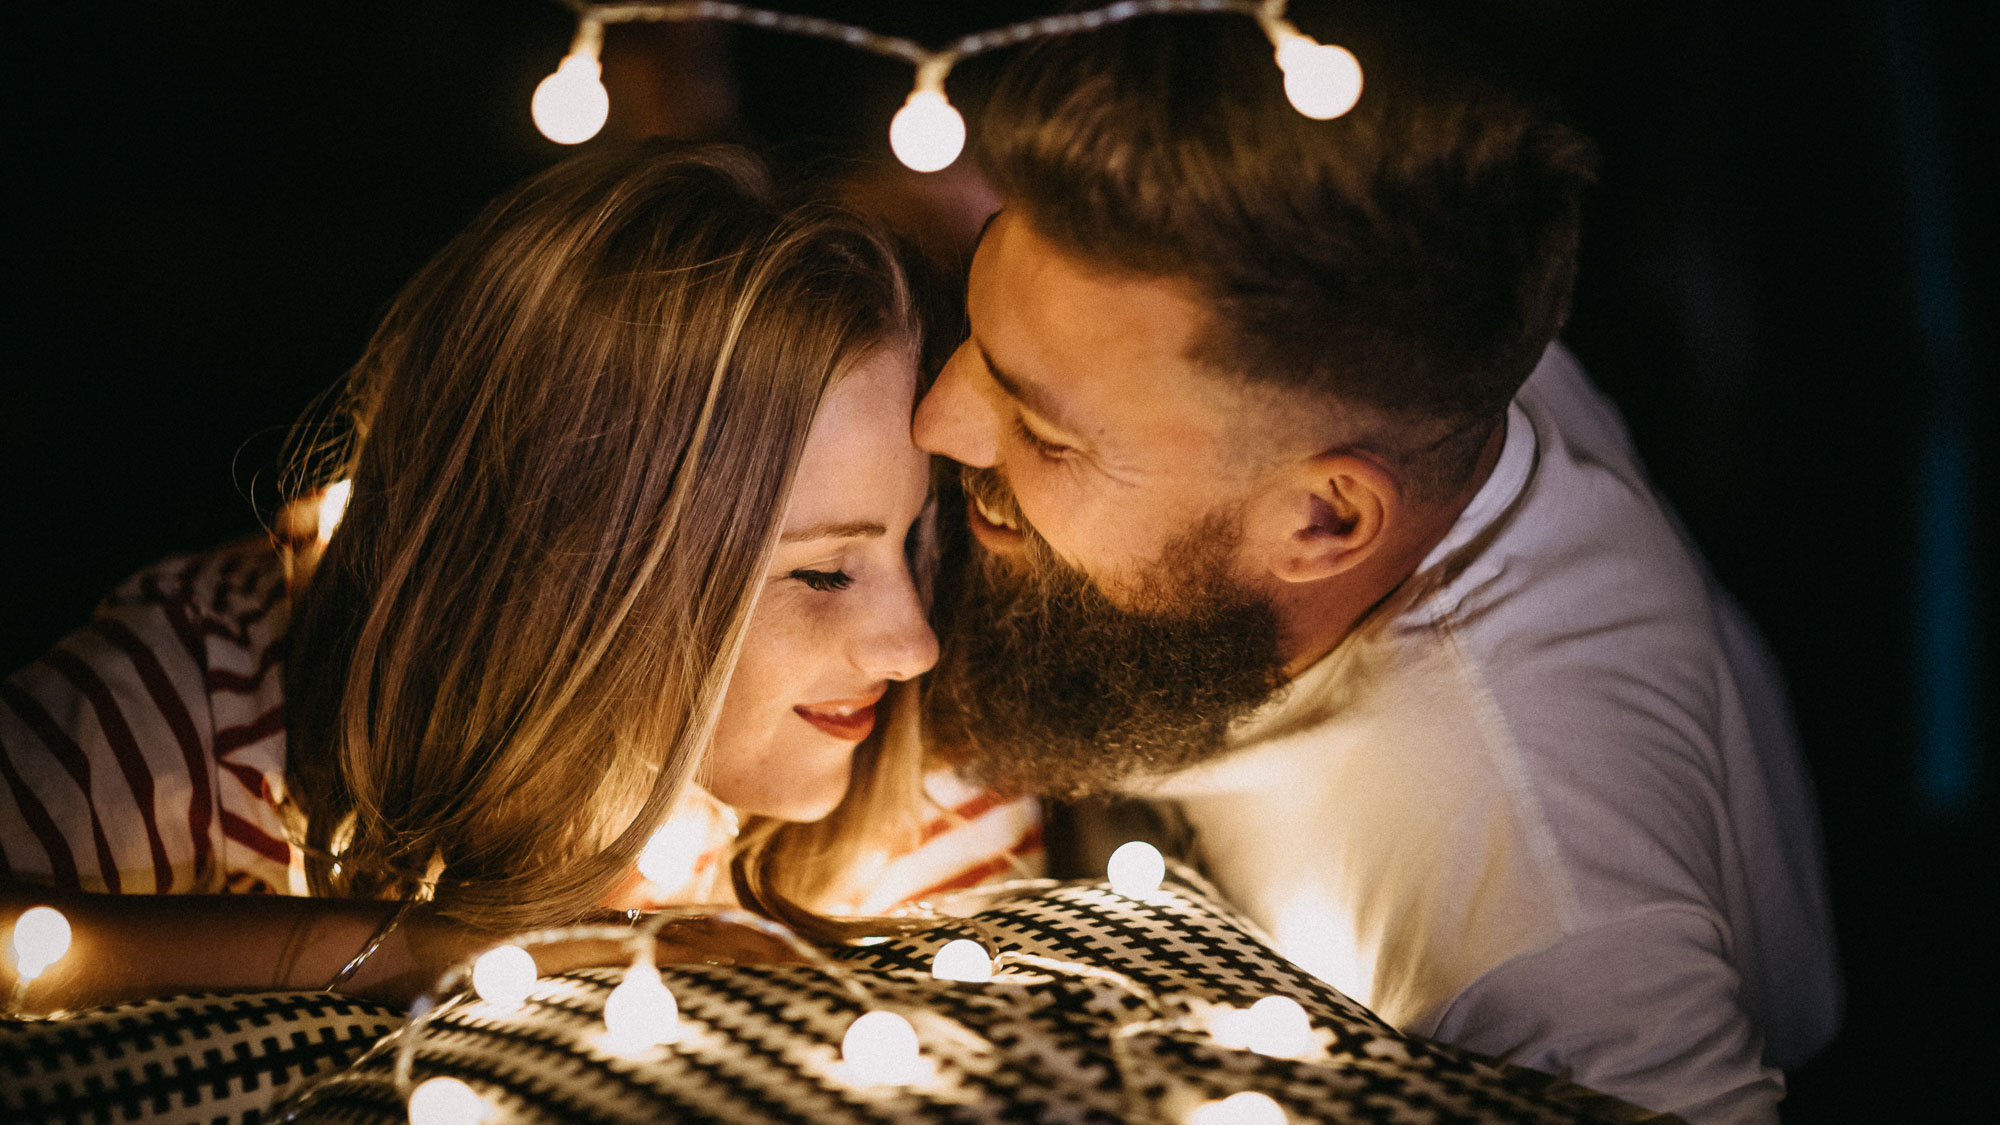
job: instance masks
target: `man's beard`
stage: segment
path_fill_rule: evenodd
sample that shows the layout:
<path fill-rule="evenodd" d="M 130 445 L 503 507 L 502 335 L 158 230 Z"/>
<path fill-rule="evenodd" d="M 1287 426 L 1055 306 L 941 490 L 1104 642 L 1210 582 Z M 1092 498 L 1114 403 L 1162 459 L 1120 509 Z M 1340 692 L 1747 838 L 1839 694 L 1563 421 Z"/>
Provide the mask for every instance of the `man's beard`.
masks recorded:
<path fill-rule="evenodd" d="M 1269 598 L 1231 578 L 1228 567 L 1241 533 L 1238 521 L 1217 512 L 1168 544 L 1138 583 L 1130 610 L 1113 603 L 1082 572 L 1062 561 L 1027 523 L 994 473 L 968 470 L 964 484 L 993 509 L 1010 512 L 1027 540 L 1020 557 L 999 557 L 972 543 L 957 567 L 949 549 L 941 582 L 943 652 L 924 689 L 926 728 L 939 748 L 977 778 L 1004 792 L 1037 792 L 1066 799 L 1112 793 L 1133 780 L 1173 773 L 1223 753 L 1230 723 L 1254 710 L 1284 682 L 1276 611 Z"/>

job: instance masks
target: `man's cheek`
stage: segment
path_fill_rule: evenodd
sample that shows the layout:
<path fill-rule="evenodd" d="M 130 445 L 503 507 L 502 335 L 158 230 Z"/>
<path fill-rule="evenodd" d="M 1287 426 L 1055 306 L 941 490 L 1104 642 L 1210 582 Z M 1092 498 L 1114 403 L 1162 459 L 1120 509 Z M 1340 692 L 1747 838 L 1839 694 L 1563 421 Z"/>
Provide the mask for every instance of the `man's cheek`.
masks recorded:
<path fill-rule="evenodd" d="M 1053 520 L 1053 526 L 1043 526 L 1041 536 L 1049 558 L 1063 569 L 1082 576 L 1101 589 L 1110 584 L 1115 585 L 1126 568 L 1117 564 L 1116 536 L 1107 533 L 1112 529 L 1087 519 L 1077 519 L 1066 514 Z"/>

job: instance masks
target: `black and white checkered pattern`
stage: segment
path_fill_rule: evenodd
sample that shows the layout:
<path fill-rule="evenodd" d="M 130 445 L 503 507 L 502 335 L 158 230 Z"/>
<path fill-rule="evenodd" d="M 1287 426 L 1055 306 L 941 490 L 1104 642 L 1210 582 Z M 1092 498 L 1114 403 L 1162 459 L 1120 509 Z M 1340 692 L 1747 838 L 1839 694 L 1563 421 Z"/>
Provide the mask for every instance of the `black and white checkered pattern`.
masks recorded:
<path fill-rule="evenodd" d="M 919 1031 L 928 1075 L 906 1086 L 855 1084 L 840 1061 L 839 1042 L 864 1005 L 827 974 L 808 966 L 681 966 L 665 971 L 687 1030 L 681 1042 L 626 1058 L 601 1043 L 603 1003 L 621 972 L 595 970 L 542 980 L 524 1007 L 504 1012 L 471 997 L 455 997 L 428 1022 L 415 1052 L 415 1079 L 451 1075 L 474 1085 L 508 1122 L 1060 1122 L 1181 1121 L 1194 1105 L 1241 1090 L 1259 1090 L 1278 1100 L 1296 1122 L 1575 1122 L 1656 1120 L 1606 1097 L 1397 1033 L 1366 1010 L 1270 952 L 1249 926 L 1185 883 L 1138 900 L 1114 894 L 1098 883 L 1022 888 L 987 902 L 970 918 L 945 921 L 920 936 L 840 952 L 879 1006 L 901 1011 Z M 1325 1054 L 1294 1062 L 1220 1047 L 1190 1017 L 1202 1004 L 1246 1004 L 1271 993 L 1292 996 L 1310 1013 Z M 304 1122 L 398 1125 L 407 1118 L 392 1079 L 397 1039 L 391 1037 L 348 1071 L 319 1082 L 288 1108 Z M 981 984 L 936 981 L 928 973 L 930 956 L 945 940 L 980 935 L 1002 950 L 1116 971 L 1155 996 L 1159 1009 L 1114 980 L 1018 965 Z"/>
<path fill-rule="evenodd" d="M 234 995 L 192 995 L 107 1007 L 49 1020 L 0 1020 L 0 1120 L 13 1125 L 132 1121 L 251 1125 L 265 1117 L 270 1106 L 311 1076 L 344 1067 L 403 1021 L 400 1011 L 367 1002 L 313 991 Z"/>

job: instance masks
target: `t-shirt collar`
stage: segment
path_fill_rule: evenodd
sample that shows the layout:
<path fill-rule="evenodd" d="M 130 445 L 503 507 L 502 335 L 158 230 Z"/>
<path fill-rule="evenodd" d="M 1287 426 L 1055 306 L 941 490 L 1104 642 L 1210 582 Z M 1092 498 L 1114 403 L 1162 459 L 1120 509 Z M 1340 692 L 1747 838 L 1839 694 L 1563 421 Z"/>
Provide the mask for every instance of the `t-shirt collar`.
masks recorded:
<path fill-rule="evenodd" d="M 1500 455 L 1487 479 L 1461 512 L 1445 535 L 1432 549 L 1414 571 L 1421 576 L 1434 569 L 1481 535 L 1510 508 L 1525 489 L 1532 475 L 1537 449 L 1537 440 L 1532 423 L 1517 401 L 1509 404 L 1504 421 L 1506 433 Z"/>

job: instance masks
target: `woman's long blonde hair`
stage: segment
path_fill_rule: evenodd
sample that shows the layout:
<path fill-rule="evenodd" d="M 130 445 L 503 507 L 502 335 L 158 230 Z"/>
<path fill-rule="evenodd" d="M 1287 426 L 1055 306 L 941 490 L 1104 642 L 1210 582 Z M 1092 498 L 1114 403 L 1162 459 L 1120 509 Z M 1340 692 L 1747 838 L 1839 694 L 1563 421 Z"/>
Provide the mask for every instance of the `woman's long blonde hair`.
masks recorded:
<path fill-rule="evenodd" d="M 393 304 L 348 381 L 346 440 L 306 443 L 304 471 L 319 481 L 351 476 L 347 513 L 296 597 L 284 672 L 292 793 L 301 814 L 313 893 L 357 897 L 432 897 L 443 915 L 500 930 L 584 918 L 628 870 L 702 760 L 810 426 L 828 387 L 874 347 L 913 347 L 919 331 L 907 282 L 893 249 L 868 226 L 831 207 L 778 205 L 759 162 L 737 149 L 599 152 L 568 160 L 497 201 L 415 277 Z M 869 821 L 918 800 L 916 753 L 866 748 L 840 815 L 797 831 L 753 825 L 761 908 L 812 895 Z M 814 859 L 789 876 L 777 869 L 810 839 Z"/>

